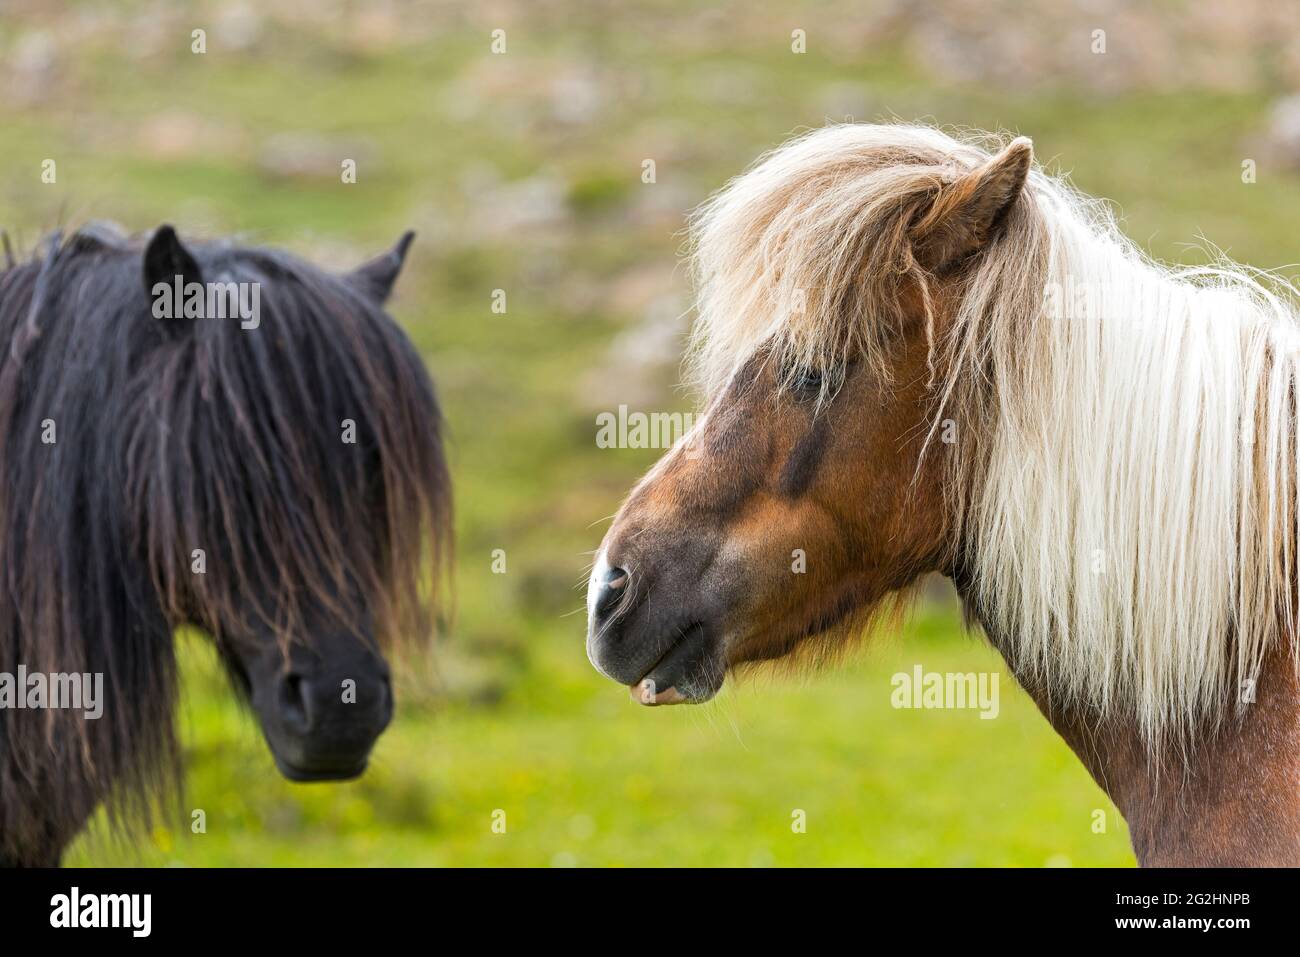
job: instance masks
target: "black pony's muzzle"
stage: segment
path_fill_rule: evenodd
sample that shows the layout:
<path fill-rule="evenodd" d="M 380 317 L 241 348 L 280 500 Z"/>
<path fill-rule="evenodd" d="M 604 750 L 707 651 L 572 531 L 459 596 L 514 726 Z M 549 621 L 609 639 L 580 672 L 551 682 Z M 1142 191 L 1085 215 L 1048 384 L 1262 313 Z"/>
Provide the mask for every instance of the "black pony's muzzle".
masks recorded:
<path fill-rule="evenodd" d="M 325 678 L 319 676 L 308 678 L 290 671 L 281 678 L 276 704 L 283 733 L 272 749 L 279 768 L 291 781 L 334 780 L 356 777 L 364 770 L 373 744 L 392 719 L 393 698 L 387 672 L 346 678 L 341 673 Z"/>
<path fill-rule="evenodd" d="M 270 750 L 282 775 L 295 782 L 351 779 L 365 771 L 372 748 L 392 719 L 394 704 L 388 666 L 376 651 L 357 639 L 340 639 L 324 640 L 315 652 L 293 649 L 288 662 L 267 660 L 249 669 L 252 688 L 252 702 Z"/>

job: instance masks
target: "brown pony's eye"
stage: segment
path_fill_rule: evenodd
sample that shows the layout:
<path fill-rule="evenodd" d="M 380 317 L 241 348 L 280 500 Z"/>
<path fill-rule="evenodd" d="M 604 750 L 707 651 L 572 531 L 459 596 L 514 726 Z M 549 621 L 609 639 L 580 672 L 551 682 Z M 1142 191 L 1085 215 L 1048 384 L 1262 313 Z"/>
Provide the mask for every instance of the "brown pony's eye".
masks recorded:
<path fill-rule="evenodd" d="M 824 378 L 823 373 L 820 369 L 807 369 L 800 372 L 794 380 L 794 387 L 799 396 L 806 398 L 821 395 Z"/>
<path fill-rule="evenodd" d="M 827 367 L 819 365 L 806 365 L 793 358 L 788 358 L 782 364 L 779 376 L 780 381 L 789 389 L 796 399 L 809 400 L 821 397 L 829 391 L 833 392 L 843 381 L 844 367 L 838 363 L 833 363 Z"/>

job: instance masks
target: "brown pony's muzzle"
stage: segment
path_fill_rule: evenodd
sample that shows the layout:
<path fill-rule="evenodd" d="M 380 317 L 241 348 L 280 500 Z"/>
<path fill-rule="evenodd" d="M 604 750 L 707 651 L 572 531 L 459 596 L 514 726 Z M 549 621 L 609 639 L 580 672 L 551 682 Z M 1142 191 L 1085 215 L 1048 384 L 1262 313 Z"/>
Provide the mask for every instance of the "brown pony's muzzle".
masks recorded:
<path fill-rule="evenodd" d="M 589 621 L 587 647 L 591 663 L 606 676 L 631 688 L 634 698 L 646 706 L 703 701 L 715 695 L 722 685 L 725 669 L 716 610 L 698 585 L 697 563 L 691 562 L 689 554 L 680 554 L 681 566 L 657 571 L 649 565 L 628 559 L 616 545 L 606 549 L 597 561 L 589 583 L 588 598 Z M 684 547 L 681 552 L 689 553 L 698 549 Z M 624 561 L 628 565 L 611 564 L 611 560 Z"/>
<path fill-rule="evenodd" d="M 745 391 L 761 364 L 757 361 L 714 403 L 687 437 L 672 448 L 633 490 L 607 534 L 589 580 L 587 649 L 590 660 L 601 673 L 632 688 L 634 699 L 648 705 L 701 702 L 714 697 L 723 684 L 729 660 L 731 631 L 737 624 L 737 606 L 754 580 L 745 535 L 736 536 L 736 522 L 746 504 L 766 480 L 767 437 L 753 434 L 747 401 L 758 406 L 758 397 Z"/>

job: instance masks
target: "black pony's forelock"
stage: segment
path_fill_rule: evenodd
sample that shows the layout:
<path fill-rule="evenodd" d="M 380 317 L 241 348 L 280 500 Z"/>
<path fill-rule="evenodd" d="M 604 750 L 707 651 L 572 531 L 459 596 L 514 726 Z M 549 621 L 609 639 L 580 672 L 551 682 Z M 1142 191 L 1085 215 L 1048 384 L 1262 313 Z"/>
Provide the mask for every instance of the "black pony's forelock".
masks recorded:
<path fill-rule="evenodd" d="M 142 245 L 105 228 L 52 237 L 29 259 L 0 274 L 0 672 L 103 673 L 104 716 L 95 722 L 69 710 L 0 711 L 0 858 L 39 858 L 44 841 L 57 849 L 108 797 L 112 815 L 141 820 L 176 778 L 177 751 L 172 718 L 178 690 L 172 632 L 180 623 L 195 622 L 218 638 L 268 628 L 285 641 L 311 641 L 310 626 L 323 620 L 360 634 L 419 639 L 429 633 L 429 614 L 449 540 L 450 486 L 442 453 L 442 418 L 424 364 L 404 334 L 364 288 L 281 252 L 228 243 L 195 244 L 190 249 L 205 280 L 259 284 L 260 312 L 256 328 L 242 328 L 239 319 L 160 320 L 152 315 L 141 264 Z M 59 801 L 53 834 L 48 801 Z"/>

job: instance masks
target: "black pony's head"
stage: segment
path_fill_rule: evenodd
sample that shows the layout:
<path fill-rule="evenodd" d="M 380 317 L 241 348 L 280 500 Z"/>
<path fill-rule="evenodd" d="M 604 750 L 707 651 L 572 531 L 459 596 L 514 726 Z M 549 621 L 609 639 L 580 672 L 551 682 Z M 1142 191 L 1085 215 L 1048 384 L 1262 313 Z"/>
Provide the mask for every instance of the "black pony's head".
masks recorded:
<path fill-rule="evenodd" d="M 295 780 L 358 775 L 393 710 L 385 652 L 388 640 L 429 634 L 428 611 L 449 534 L 450 485 L 442 452 L 441 417 L 421 357 L 383 307 L 409 247 L 410 233 L 391 251 L 347 275 L 331 275 L 282 252 L 223 243 L 185 244 L 165 225 L 143 246 L 97 227 L 49 241 L 39 256 L 0 275 L 0 663 L 63 672 L 104 673 L 106 715 L 96 723 L 50 711 L 39 718 L 0 717 L 0 742 L 10 753 L 0 764 L 0 830 L 12 832 L 16 814 L 10 797 L 48 776 L 81 783 L 88 796 L 107 782 L 146 785 L 160 758 L 173 751 L 174 627 L 193 623 L 212 635 L 236 685 L 250 699 L 280 770 Z"/>

